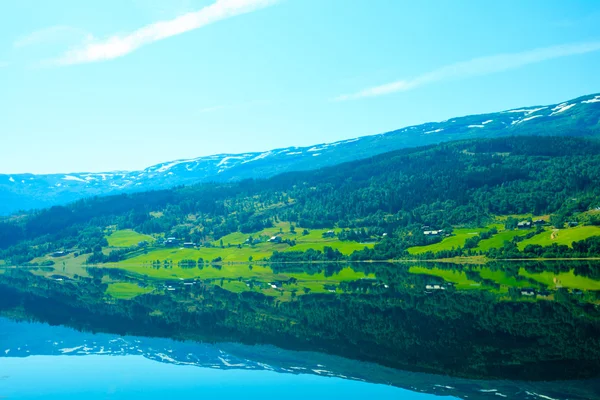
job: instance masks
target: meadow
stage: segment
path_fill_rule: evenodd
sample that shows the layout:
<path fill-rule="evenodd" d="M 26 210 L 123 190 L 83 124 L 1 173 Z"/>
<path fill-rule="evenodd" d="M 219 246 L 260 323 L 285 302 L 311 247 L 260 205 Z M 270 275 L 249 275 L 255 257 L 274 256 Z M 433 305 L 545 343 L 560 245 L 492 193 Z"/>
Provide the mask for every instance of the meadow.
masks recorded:
<path fill-rule="evenodd" d="M 156 240 L 151 236 L 138 233 L 132 230 L 126 229 L 128 230 L 117 230 L 106 236 L 106 238 L 110 247 L 129 247 L 138 245 L 138 243 L 143 242 L 153 243 Z"/>
<path fill-rule="evenodd" d="M 444 250 L 449 250 L 464 246 L 465 241 L 469 238 L 477 235 L 481 232 L 486 230 L 489 228 L 461 228 L 453 230 L 453 235 L 445 238 L 440 242 L 425 246 L 416 246 L 407 249 L 410 254 L 420 254 L 431 251 L 435 253 Z"/>
<path fill-rule="evenodd" d="M 571 247 L 572 242 L 582 240 L 592 236 L 600 235 L 600 227 L 594 226 L 580 226 L 566 229 L 549 229 L 531 238 L 518 243 L 518 248 L 521 250 L 530 244 L 535 245 L 548 246 L 554 243 Z"/>

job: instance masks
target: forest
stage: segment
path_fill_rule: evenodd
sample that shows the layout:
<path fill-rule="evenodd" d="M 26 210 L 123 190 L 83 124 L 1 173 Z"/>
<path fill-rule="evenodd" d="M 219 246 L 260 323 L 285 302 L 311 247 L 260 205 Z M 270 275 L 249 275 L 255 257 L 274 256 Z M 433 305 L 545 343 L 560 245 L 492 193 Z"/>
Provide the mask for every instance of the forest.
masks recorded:
<path fill-rule="evenodd" d="M 524 214 L 549 215 L 554 224 L 565 223 L 571 216 L 600 206 L 600 142 L 594 138 L 544 137 L 512 137 L 458 141 L 412 149 L 401 150 L 318 170 L 288 173 L 262 180 L 246 180 L 235 183 L 209 183 L 164 190 L 85 199 L 67 205 L 12 215 L 0 220 L 0 258 L 12 264 L 22 264 L 40 256 L 61 250 L 73 250 L 81 254 L 98 254 L 106 246 L 105 229 L 110 226 L 201 243 L 213 241 L 233 232 L 251 233 L 283 220 L 307 228 L 335 227 L 347 230 L 367 230 L 388 235 L 372 249 L 356 252 L 353 259 L 389 259 L 402 257 L 409 246 L 429 244 L 436 239 L 422 235 L 422 225 L 451 231 L 453 226 L 483 226 L 498 215 Z M 587 242 L 577 249 L 577 254 L 596 254 L 598 247 L 594 242 Z M 324 259 L 339 259 L 338 255 L 331 253 L 312 256 Z M 539 255 L 547 251 L 530 248 L 525 253 Z M 305 255 L 297 253 L 288 256 L 304 261 Z M 566 253 L 561 247 L 551 252 Z M 502 254 L 516 251 L 507 248 Z"/>

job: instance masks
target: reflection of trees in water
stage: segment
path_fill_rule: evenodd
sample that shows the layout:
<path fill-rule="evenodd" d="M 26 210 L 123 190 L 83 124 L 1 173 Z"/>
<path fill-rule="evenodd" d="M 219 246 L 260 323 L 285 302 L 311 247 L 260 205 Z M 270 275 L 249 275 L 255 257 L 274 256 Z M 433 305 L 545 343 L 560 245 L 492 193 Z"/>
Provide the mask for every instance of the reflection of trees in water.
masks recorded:
<path fill-rule="evenodd" d="M 410 274 L 404 265 L 389 264 L 352 266 L 377 275 L 377 279 L 347 282 L 346 294 L 304 294 L 284 303 L 256 292 L 235 293 L 201 282 L 188 286 L 177 280 L 171 281 L 177 291 L 145 295 L 126 301 L 108 300 L 105 295 L 106 286 L 100 278 L 110 271 L 112 278 L 135 279 L 118 270 L 91 270 L 93 278 L 57 282 L 19 270 L 7 271 L 0 278 L 0 309 L 4 312 L 58 324 L 66 324 L 86 330 L 216 341 L 230 340 L 251 343 L 268 343 L 287 348 L 315 350 L 407 369 L 415 369 L 461 376 L 542 379 L 582 377 L 596 374 L 600 369 L 600 316 L 597 308 L 579 302 L 571 296 L 558 301 L 523 302 L 499 301 L 494 293 L 483 291 L 460 292 L 452 289 L 427 293 L 421 288 L 433 278 Z M 336 270 L 341 266 L 324 264 L 318 268 Z M 388 279 L 393 283 L 386 288 L 380 283 Z"/>

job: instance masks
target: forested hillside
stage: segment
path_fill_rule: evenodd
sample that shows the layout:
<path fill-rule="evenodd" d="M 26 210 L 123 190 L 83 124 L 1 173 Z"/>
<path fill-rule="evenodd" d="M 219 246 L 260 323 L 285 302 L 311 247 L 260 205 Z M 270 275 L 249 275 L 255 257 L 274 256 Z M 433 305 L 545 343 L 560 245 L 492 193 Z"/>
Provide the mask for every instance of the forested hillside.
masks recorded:
<path fill-rule="evenodd" d="M 93 252 L 106 245 L 105 228 L 111 225 L 147 234 L 162 234 L 200 243 L 216 240 L 232 232 L 252 233 L 283 220 L 307 228 L 337 227 L 342 228 L 369 228 L 388 235 L 390 244 L 406 240 L 408 233 L 420 232 L 423 225 L 440 229 L 458 225 L 473 226 L 484 224 L 496 215 L 521 214 L 553 214 L 555 219 L 567 220 L 569 216 L 600 206 L 600 142 L 590 139 L 555 137 L 511 137 L 507 138 L 460 141 L 414 149 L 406 149 L 315 171 L 288 173 L 264 180 L 248 180 L 237 183 L 205 184 L 169 190 L 93 198 L 5 219 L 0 224 L 0 258 L 17 264 L 60 249 L 76 249 L 83 254 Z M 425 244 L 429 239 L 411 235 L 412 244 Z M 426 242 L 414 243 L 418 239 Z"/>

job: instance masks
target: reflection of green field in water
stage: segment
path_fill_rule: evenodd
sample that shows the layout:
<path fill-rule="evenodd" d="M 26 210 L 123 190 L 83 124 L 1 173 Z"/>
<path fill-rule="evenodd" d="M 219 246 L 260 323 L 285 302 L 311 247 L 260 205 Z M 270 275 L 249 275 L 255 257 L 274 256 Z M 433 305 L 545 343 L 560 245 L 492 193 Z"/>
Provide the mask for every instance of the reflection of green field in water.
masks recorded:
<path fill-rule="evenodd" d="M 409 268 L 409 272 L 415 274 L 436 276 L 441 278 L 448 282 L 454 283 L 456 288 L 461 289 L 477 289 L 481 288 L 480 283 L 474 281 L 469 279 L 464 271 L 456 271 L 448 269 L 433 268 L 429 268 L 417 266 L 412 266 Z"/>
<path fill-rule="evenodd" d="M 130 299 L 134 297 L 139 295 L 148 293 L 153 290 L 150 288 L 143 288 L 133 283 L 121 282 L 115 283 L 110 283 L 107 288 L 106 293 L 111 296 L 118 299 Z"/>
<path fill-rule="evenodd" d="M 574 271 L 564 272 L 556 274 L 551 272 L 529 273 L 523 267 L 519 271 L 519 275 L 532 279 L 545 285 L 552 289 L 560 287 L 564 287 L 572 289 L 589 290 L 600 290 L 600 282 L 587 277 L 574 275 Z"/>
<path fill-rule="evenodd" d="M 439 268 L 430 268 L 413 266 L 409 268 L 410 273 L 435 276 L 442 278 L 447 282 L 453 282 L 457 289 L 472 289 L 476 288 L 487 289 L 497 292 L 506 292 L 507 288 L 511 287 L 522 288 L 534 286 L 530 280 L 541 283 L 551 290 L 563 287 L 571 289 L 590 290 L 600 290 L 600 281 L 595 280 L 587 277 L 575 275 L 573 270 L 569 272 L 564 272 L 556 274 L 552 272 L 529 273 L 522 267 L 518 273 L 519 277 L 510 276 L 506 271 L 498 270 L 493 270 L 483 267 L 477 267 L 470 270 L 476 273 L 482 278 L 497 283 L 505 289 L 498 290 L 493 288 L 489 288 L 482 284 L 468 278 L 466 272 Z M 520 277 L 528 279 L 519 279 Z"/>
<path fill-rule="evenodd" d="M 246 264 L 223 265 L 218 268 L 207 265 L 202 268 L 182 268 L 178 267 L 157 269 L 149 266 L 136 266 L 115 264 L 115 266 L 139 276 L 161 280 L 195 279 L 211 281 L 211 283 L 233 292 L 238 293 L 251 291 L 258 292 L 271 296 L 276 296 L 285 301 L 292 297 L 292 292 L 301 295 L 306 293 L 305 288 L 311 293 L 325 293 L 330 291 L 324 285 L 338 286 L 343 281 L 353 281 L 368 277 L 374 278 L 374 276 L 355 271 L 349 266 L 330 276 L 325 276 L 325 272 L 310 274 L 306 272 L 288 272 L 276 273 L 270 267 L 255 265 L 251 268 Z M 270 287 L 271 283 L 288 281 L 291 277 L 296 279 L 296 283 L 280 285 L 276 288 Z"/>
<path fill-rule="evenodd" d="M 506 271 L 497 270 L 493 271 L 488 268 L 481 268 L 478 272 L 481 277 L 485 279 L 493 281 L 501 285 L 511 287 L 528 287 L 532 284 L 526 280 L 520 280 L 513 276 L 509 276 Z"/>

